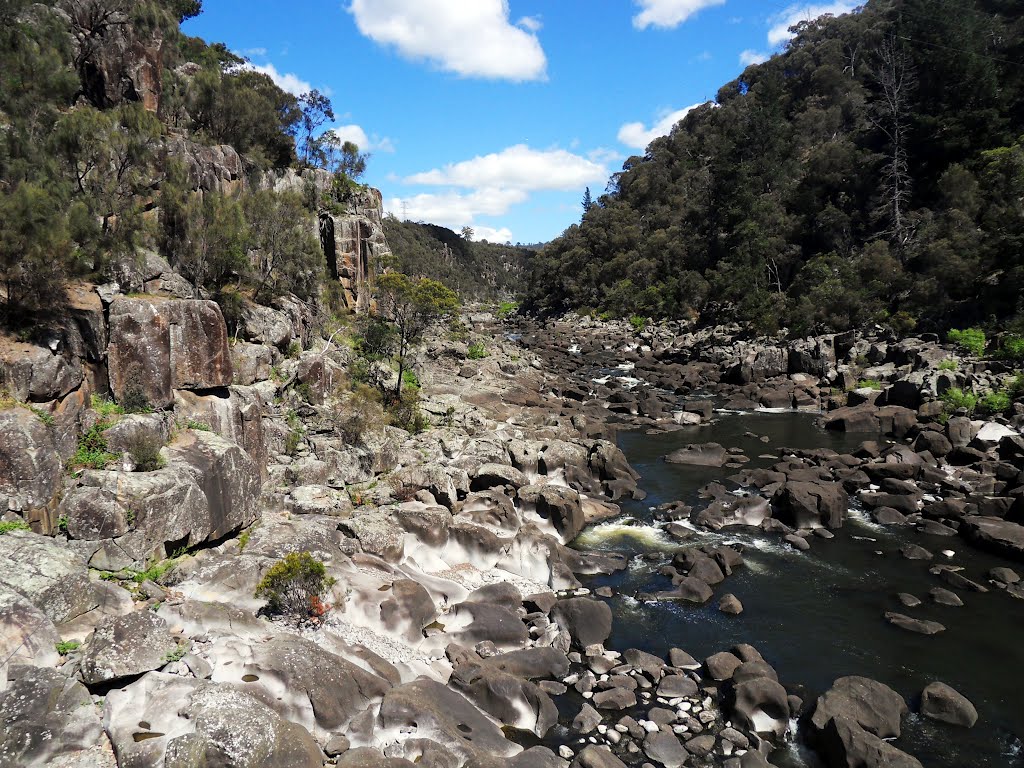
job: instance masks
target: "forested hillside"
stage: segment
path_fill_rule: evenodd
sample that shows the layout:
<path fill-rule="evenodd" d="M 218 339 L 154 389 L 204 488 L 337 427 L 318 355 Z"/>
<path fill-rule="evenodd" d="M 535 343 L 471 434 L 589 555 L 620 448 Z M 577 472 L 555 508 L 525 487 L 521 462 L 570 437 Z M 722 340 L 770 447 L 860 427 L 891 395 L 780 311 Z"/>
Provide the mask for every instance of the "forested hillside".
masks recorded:
<path fill-rule="evenodd" d="M 658 317 L 737 318 L 766 331 L 785 325 L 795 332 L 847 328 L 870 322 L 885 322 L 898 331 L 937 329 L 973 323 L 1021 326 L 1024 318 L 1024 6 L 1018 0 L 871 0 L 857 13 L 803 24 L 785 52 L 749 69 L 718 92 L 716 102 L 693 111 L 665 137 L 654 140 L 644 156 L 630 158 L 578 225 L 570 228 L 533 263 L 528 305 L 537 312 L 586 308 Z"/>
<path fill-rule="evenodd" d="M 520 294 L 525 288 L 530 263 L 536 254 L 532 247 L 508 245 L 470 240 L 467 232 L 461 234 L 437 225 L 404 221 L 388 216 L 384 221 L 384 229 L 396 261 L 395 267 L 403 273 L 430 277 L 454 288 L 465 297 L 479 300 L 511 297 Z"/>
<path fill-rule="evenodd" d="M 31 329 L 65 300 L 65 282 L 79 277 L 101 282 L 115 278 L 117 264 L 137 262 L 146 250 L 162 254 L 197 293 L 217 299 L 228 310 L 245 299 L 265 303 L 286 292 L 311 300 L 326 286 L 324 254 L 315 236 L 317 212 L 332 211 L 360 189 L 357 180 L 367 161 L 358 148 L 323 130 L 335 118 L 330 100 L 315 90 L 296 98 L 222 46 L 183 35 L 179 24 L 201 12 L 201 0 L 45 0 L 4 0 L 0 5 L 0 323 Z M 280 189 L 259 179 L 288 168 L 323 172 Z"/>

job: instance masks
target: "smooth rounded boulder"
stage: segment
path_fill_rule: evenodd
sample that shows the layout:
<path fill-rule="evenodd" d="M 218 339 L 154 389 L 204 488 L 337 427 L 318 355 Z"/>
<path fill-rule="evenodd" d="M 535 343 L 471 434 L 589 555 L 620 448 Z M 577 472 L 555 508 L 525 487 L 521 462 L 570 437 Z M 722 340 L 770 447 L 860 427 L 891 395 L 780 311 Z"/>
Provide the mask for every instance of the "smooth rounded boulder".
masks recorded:
<path fill-rule="evenodd" d="M 934 682 L 925 687 L 921 696 L 921 714 L 934 720 L 967 728 L 973 727 L 978 719 L 978 713 L 975 707 L 967 698 L 951 687 L 941 682 Z"/>

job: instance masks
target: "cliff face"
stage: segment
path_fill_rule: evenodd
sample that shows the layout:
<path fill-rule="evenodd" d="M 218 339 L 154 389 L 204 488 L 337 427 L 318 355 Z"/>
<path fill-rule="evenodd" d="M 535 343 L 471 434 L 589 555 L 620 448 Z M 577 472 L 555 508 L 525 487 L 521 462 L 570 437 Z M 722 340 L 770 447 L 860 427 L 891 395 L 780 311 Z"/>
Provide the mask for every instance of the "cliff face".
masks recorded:
<path fill-rule="evenodd" d="M 357 188 L 349 192 L 339 203 L 333 193 L 333 176 L 326 171 L 309 169 L 302 171 L 290 169 L 265 176 L 261 186 L 278 192 L 293 191 L 306 195 L 314 194 L 318 200 L 318 236 L 325 255 L 329 275 L 341 283 L 348 308 L 359 313 L 370 309 L 372 287 L 377 268 L 391 253 L 383 228 L 382 196 L 379 190 L 368 187 Z"/>

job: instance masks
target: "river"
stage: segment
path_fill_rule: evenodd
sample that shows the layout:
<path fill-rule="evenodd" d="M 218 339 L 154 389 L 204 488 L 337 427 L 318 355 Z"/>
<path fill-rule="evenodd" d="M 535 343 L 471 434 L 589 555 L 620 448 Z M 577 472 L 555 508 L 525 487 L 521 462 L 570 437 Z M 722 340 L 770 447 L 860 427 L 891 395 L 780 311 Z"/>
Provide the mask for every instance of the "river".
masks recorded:
<path fill-rule="evenodd" d="M 960 593 L 964 607 L 946 607 L 930 602 L 928 590 L 943 583 L 929 573 L 929 562 L 903 560 L 898 550 L 908 540 L 936 552 L 936 561 L 963 566 L 968 577 L 985 584 L 987 570 L 997 566 L 1022 567 L 973 549 L 960 537 L 929 537 L 906 528 L 881 528 L 855 506 L 833 540 L 813 538 L 810 552 L 793 551 L 780 537 L 737 528 L 697 534 L 685 545 L 673 541 L 654 524 L 654 510 L 659 504 L 681 500 L 700 508 L 697 490 L 707 483 L 736 473 L 734 469 L 692 468 L 666 464 L 660 458 L 678 447 L 695 442 L 714 442 L 742 449 L 751 460 L 747 467 L 765 467 L 777 462 L 777 447 L 854 450 L 866 436 L 827 432 L 816 426 L 814 414 L 790 412 L 723 414 L 713 424 L 656 435 L 640 431 L 620 432 L 619 445 L 642 477 L 640 485 L 649 495 L 643 502 L 625 502 L 622 518 L 588 528 L 575 543 L 579 548 L 613 550 L 633 555 L 628 570 L 588 581 L 586 587 L 612 586 L 617 595 L 609 601 L 616 619 L 608 647 L 619 649 L 634 647 L 662 656 L 674 645 L 700 659 L 739 643 L 751 643 L 775 667 L 783 684 L 803 686 L 808 705 L 840 676 L 860 675 L 884 682 L 912 703 L 926 684 L 940 679 L 971 699 L 979 713 L 979 724 L 969 730 L 932 722 L 913 713 L 904 718 L 903 734 L 894 744 L 917 757 L 928 768 L 1024 766 L 1020 737 L 1024 736 L 1024 604 L 995 589 L 988 594 Z M 747 562 L 715 589 L 715 598 L 703 607 L 667 601 L 640 603 L 631 595 L 670 588 L 670 581 L 657 573 L 677 548 L 691 544 L 740 542 Z M 948 631 L 930 638 L 891 627 L 882 616 L 891 610 L 942 622 Z M 771 759 L 779 767 L 818 765 L 813 755 L 797 743 L 777 752 Z M 728 591 L 736 595 L 745 607 L 741 616 L 719 613 L 717 599 Z M 911 592 L 924 602 L 919 608 L 905 609 L 896 598 L 898 592 Z M 938 553 L 954 549 L 952 558 Z"/>

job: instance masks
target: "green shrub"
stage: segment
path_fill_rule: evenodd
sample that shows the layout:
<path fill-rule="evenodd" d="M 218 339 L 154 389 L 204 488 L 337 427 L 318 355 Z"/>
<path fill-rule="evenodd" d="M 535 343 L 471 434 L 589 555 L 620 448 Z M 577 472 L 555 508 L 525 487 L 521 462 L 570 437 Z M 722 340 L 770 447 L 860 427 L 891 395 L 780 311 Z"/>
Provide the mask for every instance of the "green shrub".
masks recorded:
<path fill-rule="evenodd" d="M 111 424 L 102 420 L 88 430 L 79 440 L 76 452 L 69 461 L 70 468 L 83 468 L 102 469 L 119 457 L 109 451 L 107 441 L 104 432 Z"/>
<path fill-rule="evenodd" d="M 239 540 L 239 552 L 243 552 L 249 542 L 251 535 L 251 530 L 246 530 L 241 533 Z"/>
<path fill-rule="evenodd" d="M 1011 398 L 1015 400 L 1024 396 L 1024 372 L 1018 372 L 1013 380 L 1010 381 L 1006 386 L 1006 391 Z"/>
<path fill-rule="evenodd" d="M 71 640 L 69 641 L 60 641 L 55 644 L 55 648 L 60 656 L 65 656 L 81 647 L 81 643 L 76 640 Z"/>
<path fill-rule="evenodd" d="M 33 414 L 37 416 L 44 425 L 49 426 L 54 426 L 56 422 L 52 413 L 45 411 L 37 407 L 29 407 Z"/>
<path fill-rule="evenodd" d="M 115 415 L 120 415 L 125 413 L 124 409 L 119 405 L 104 396 L 94 394 L 91 398 L 91 408 L 100 416 L 105 419 Z"/>
<path fill-rule="evenodd" d="M 162 441 L 154 436 L 139 433 L 130 438 L 127 443 L 127 450 L 133 460 L 137 471 L 144 472 L 154 471 L 161 468 L 165 465 L 165 458 L 159 453 L 163 446 Z"/>
<path fill-rule="evenodd" d="M 518 304 L 510 301 L 501 302 L 496 313 L 497 319 L 505 319 L 518 310 Z"/>
<path fill-rule="evenodd" d="M 958 370 L 959 364 L 957 360 L 953 358 L 948 358 L 948 359 L 941 361 L 938 366 L 938 370 L 944 370 L 953 371 Z"/>
<path fill-rule="evenodd" d="M 162 660 L 165 663 L 172 663 L 181 660 L 188 652 L 188 647 L 184 644 L 178 644 L 175 649 L 165 654 Z"/>
<path fill-rule="evenodd" d="M 403 373 L 403 388 L 409 388 L 417 390 L 421 389 L 422 385 L 416 373 L 410 369 L 406 369 Z"/>
<path fill-rule="evenodd" d="M 485 345 L 481 342 L 476 342 L 469 345 L 467 352 L 467 358 L 471 360 L 478 360 L 483 359 L 489 356 L 489 354 L 486 350 Z"/>
<path fill-rule="evenodd" d="M 366 384 L 359 384 L 335 413 L 334 424 L 337 431 L 349 446 L 359 444 L 366 433 L 381 429 L 385 422 L 385 416 L 378 391 Z"/>
<path fill-rule="evenodd" d="M 977 405 L 977 398 L 973 393 L 965 392 L 959 388 L 951 388 L 944 393 L 941 398 L 944 404 L 944 409 L 948 414 L 962 408 L 966 409 L 969 413 L 973 413 Z"/>
<path fill-rule="evenodd" d="M 29 524 L 22 520 L 15 520 L 13 521 L 0 521 L 0 535 L 2 535 L 12 531 L 17 531 L 22 530 L 26 531 L 30 530 Z"/>
<path fill-rule="evenodd" d="M 426 430 L 430 426 L 429 422 L 420 410 L 419 403 L 419 391 L 412 389 L 406 389 L 400 399 L 391 403 L 387 407 L 387 412 L 391 425 L 405 430 L 413 434 L 417 434 Z"/>
<path fill-rule="evenodd" d="M 287 348 L 286 355 L 288 358 L 295 359 L 299 357 L 302 351 L 301 345 L 296 341 L 292 341 Z"/>
<path fill-rule="evenodd" d="M 1006 391 L 993 391 L 986 394 L 979 399 L 977 403 L 977 412 L 989 415 L 998 415 L 1007 412 L 1011 405 L 1011 399 L 1010 394 Z"/>
<path fill-rule="evenodd" d="M 861 389 L 882 390 L 882 385 L 880 381 L 873 379 L 862 379 L 857 383 L 857 388 Z"/>
<path fill-rule="evenodd" d="M 1013 334 L 1008 334 L 1002 341 L 1000 356 L 1005 359 L 1016 362 L 1024 362 L 1024 336 Z"/>
<path fill-rule="evenodd" d="M 329 591 L 335 580 L 327 575 L 324 564 L 316 559 L 308 552 L 290 553 L 273 565 L 259 583 L 254 597 L 267 600 L 266 612 L 272 615 L 285 615 L 300 618 L 323 615 L 331 608 L 325 601 Z"/>
<path fill-rule="evenodd" d="M 984 332 L 980 329 L 976 328 L 970 328 L 965 330 L 951 329 L 947 335 L 947 339 L 952 343 L 978 357 L 982 356 L 985 352 L 986 340 Z"/>
<path fill-rule="evenodd" d="M 145 571 L 135 571 L 131 572 L 131 579 L 140 584 L 147 580 L 156 583 L 167 573 L 173 569 L 178 563 L 179 556 L 175 556 L 164 560 L 155 562 L 149 565 Z"/>
<path fill-rule="evenodd" d="M 638 333 L 644 330 L 647 323 L 647 319 L 638 315 L 634 315 L 629 318 L 629 322 L 633 330 Z"/>
<path fill-rule="evenodd" d="M 193 419 L 189 419 L 185 425 L 187 429 L 208 432 L 212 432 L 213 430 L 211 426 L 203 422 Z"/>
<path fill-rule="evenodd" d="M 296 412 L 293 410 L 288 412 L 286 422 L 290 429 L 289 433 L 285 436 L 285 453 L 290 456 L 294 456 L 297 451 L 305 432 L 301 420 Z"/>

